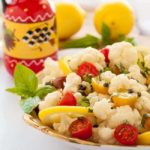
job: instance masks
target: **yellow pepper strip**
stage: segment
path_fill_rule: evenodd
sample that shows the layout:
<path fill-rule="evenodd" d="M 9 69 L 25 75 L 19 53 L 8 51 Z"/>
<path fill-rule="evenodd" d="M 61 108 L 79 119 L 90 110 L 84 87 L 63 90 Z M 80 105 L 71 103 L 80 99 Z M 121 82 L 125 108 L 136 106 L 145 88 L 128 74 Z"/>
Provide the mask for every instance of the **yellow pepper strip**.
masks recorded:
<path fill-rule="evenodd" d="M 80 116 L 84 116 L 88 114 L 89 114 L 89 109 L 88 107 L 74 106 L 56 106 L 54 107 L 50 107 L 40 111 L 39 113 L 39 117 L 42 123 L 48 125 L 52 124 L 50 123 L 59 122 L 60 120 L 61 113 L 62 114 L 68 114 L 70 116 L 75 117 Z"/>

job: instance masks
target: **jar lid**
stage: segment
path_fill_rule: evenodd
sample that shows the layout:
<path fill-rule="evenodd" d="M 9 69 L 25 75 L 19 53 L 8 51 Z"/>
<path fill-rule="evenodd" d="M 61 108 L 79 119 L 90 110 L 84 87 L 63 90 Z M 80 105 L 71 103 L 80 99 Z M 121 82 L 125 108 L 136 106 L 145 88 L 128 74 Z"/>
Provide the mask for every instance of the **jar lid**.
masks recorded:
<path fill-rule="evenodd" d="M 6 9 L 4 13 L 5 18 L 11 21 L 21 23 L 31 23 L 40 22 L 48 20 L 54 16 L 55 12 L 51 3 L 50 3 L 46 0 L 16 0 L 17 2 L 15 4 L 7 5 Z"/>

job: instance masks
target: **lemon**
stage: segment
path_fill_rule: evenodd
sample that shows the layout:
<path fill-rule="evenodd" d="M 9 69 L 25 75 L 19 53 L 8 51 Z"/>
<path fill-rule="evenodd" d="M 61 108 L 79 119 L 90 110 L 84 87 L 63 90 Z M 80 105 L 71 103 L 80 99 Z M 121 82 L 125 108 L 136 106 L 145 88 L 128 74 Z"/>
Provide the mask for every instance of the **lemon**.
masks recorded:
<path fill-rule="evenodd" d="M 56 14 L 57 26 L 57 30 L 59 39 L 66 39 L 73 35 L 74 34 L 80 29 L 82 25 L 86 14 L 85 12 L 79 5 L 70 3 L 61 3 L 63 2 L 56 4 Z"/>
<path fill-rule="evenodd" d="M 60 68 L 64 73 L 66 75 L 70 74 L 72 71 L 68 63 L 68 62 L 71 58 L 71 56 L 65 56 L 63 57 L 58 61 Z"/>
<path fill-rule="evenodd" d="M 120 107 L 118 106 L 131 105 L 129 106 L 133 107 L 137 100 L 137 95 L 136 94 L 122 93 L 118 93 L 111 96 L 113 97 L 111 98 L 115 105 L 115 106 Z"/>
<path fill-rule="evenodd" d="M 72 117 L 76 117 L 88 115 L 89 113 L 89 109 L 88 107 L 74 106 L 57 106 L 53 107 L 50 107 L 46 109 L 40 111 L 39 113 L 39 117 L 42 122 L 43 123 L 47 125 L 50 125 L 51 123 L 55 123 L 60 121 L 61 114 L 66 114 Z"/>
<path fill-rule="evenodd" d="M 111 38 L 114 39 L 118 37 L 118 35 L 127 35 L 131 30 L 133 26 L 134 22 L 134 15 L 132 9 L 127 3 L 123 2 L 109 2 L 111 3 L 106 3 L 102 5 L 96 10 L 94 18 L 94 23 L 96 30 L 100 33 L 102 33 L 102 24 L 104 23 L 110 28 L 111 34 Z"/>
<path fill-rule="evenodd" d="M 108 94 L 108 87 L 106 87 L 102 84 L 104 83 L 100 81 L 95 78 L 92 78 L 92 83 L 91 83 L 94 90 L 95 91 L 99 93 L 106 94 Z"/>
<path fill-rule="evenodd" d="M 138 139 L 137 143 L 140 145 L 150 145 L 150 130 L 149 132 L 145 132 L 141 134 L 138 135 Z"/>

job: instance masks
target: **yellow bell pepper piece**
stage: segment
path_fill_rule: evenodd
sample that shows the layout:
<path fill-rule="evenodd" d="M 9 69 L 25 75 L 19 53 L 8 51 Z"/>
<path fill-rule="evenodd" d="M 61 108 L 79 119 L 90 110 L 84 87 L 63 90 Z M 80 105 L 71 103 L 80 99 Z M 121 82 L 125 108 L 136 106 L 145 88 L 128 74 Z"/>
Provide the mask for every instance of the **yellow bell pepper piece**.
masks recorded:
<path fill-rule="evenodd" d="M 115 105 L 115 106 L 119 107 L 120 106 L 128 105 L 132 107 L 133 107 L 137 100 L 137 95 L 128 93 L 115 93 L 117 94 L 113 94 L 111 100 L 112 98 L 112 100 Z"/>
<path fill-rule="evenodd" d="M 146 132 L 143 133 L 138 135 L 138 137 L 137 144 L 142 145 L 150 145 L 150 131 Z"/>
<path fill-rule="evenodd" d="M 64 73 L 66 75 L 70 74 L 72 71 L 68 63 L 68 62 L 71 58 L 71 56 L 65 56 L 63 57 L 58 61 L 60 68 Z"/>
<path fill-rule="evenodd" d="M 60 121 L 61 117 L 62 114 L 66 114 L 70 116 L 71 117 L 75 117 L 84 116 L 88 114 L 89 114 L 89 109 L 88 107 L 74 106 L 56 106 L 54 107 L 50 107 L 40 111 L 39 113 L 39 117 L 40 119 L 43 124 L 50 125 L 51 123 L 55 123 Z"/>
<path fill-rule="evenodd" d="M 91 83 L 94 90 L 95 91 L 99 93 L 106 94 L 108 94 L 108 87 L 106 87 L 102 84 L 104 83 L 100 81 L 95 78 L 92 78 L 92 83 Z"/>

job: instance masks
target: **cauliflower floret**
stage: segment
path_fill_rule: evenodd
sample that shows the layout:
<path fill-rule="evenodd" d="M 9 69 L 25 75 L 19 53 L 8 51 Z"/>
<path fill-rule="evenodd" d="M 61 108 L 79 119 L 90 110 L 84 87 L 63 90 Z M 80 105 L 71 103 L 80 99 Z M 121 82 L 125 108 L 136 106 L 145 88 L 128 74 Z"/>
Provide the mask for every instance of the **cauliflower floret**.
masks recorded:
<path fill-rule="evenodd" d="M 126 42 L 118 42 L 120 43 L 116 43 L 110 46 L 107 47 L 110 49 L 109 56 L 109 58 L 111 65 L 115 66 L 116 65 L 120 65 L 120 64 L 124 66 L 127 69 L 132 65 L 137 63 L 138 57 L 138 53 L 135 47 L 133 47 L 130 43 Z"/>
<path fill-rule="evenodd" d="M 74 95 L 77 100 L 82 99 L 83 96 L 82 95 L 80 92 L 76 92 L 75 94 L 74 92 Z"/>
<path fill-rule="evenodd" d="M 48 76 L 43 77 L 42 81 L 42 85 L 44 85 L 49 82 L 52 81 L 52 77 L 50 75 L 46 75 Z"/>
<path fill-rule="evenodd" d="M 117 76 L 112 79 L 109 87 L 109 93 L 112 94 L 115 92 L 121 91 L 123 89 L 127 89 L 131 88 L 129 84 L 129 80 L 126 75 L 122 74 L 121 74 Z"/>
<path fill-rule="evenodd" d="M 132 65 L 134 66 L 130 66 L 129 71 L 128 77 L 131 78 L 135 79 L 136 80 L 142 84 L 145 84 L 146 82 L 146 78 L 144 78 L 144 77 L 141 73 L 141 71 L 138 65 Z"/>
<path fill-rule="evenodd" d="M 98 131 L 99 137 L 99 141 L 103 144 L 114 144 L 115 143 L 114 134 L 114 129 L 113 129 L 106 127 L 99 127 Z"/>
<path fill-rule="evenodd" d="M 93 111 L 95 116 L 99 119 L 101 120 L 105 120 L 113 113 L 113 109 L 111 109 L 113 105 L 110 101 L 106 99 L 102 99 L 101 101 L 95 103 L 93 107 Z"/>
<path fill-rule="evenodd" d="M 60 123 L 55 123 L 53 124 L 53 128 L 60 133 L 68 136 L 69 134 L 68 129 L 71 123 L 75 120 L 76 120 L 76 118 L 72 118 L 65 114 L 58 114 L 61 119 L 60 118 Z"/>
<path fill-rule="evenodd" d="M 128 106 L 120 106 L 122 107 L 117 107 L 114 114 L 112 115 L 111 116 L 107 121 L 109 127 L 111 128 L 115 128 L 119 125 L 126 122 L 137 127 L 140 125 L 141 121 L 141 117 L 139 113 L 136 109 L 132 110 L 132 108 Z"/>
<path fill-rule="evenodd" d="M 44 109 L 52 106 L 56 106 L 61 99 L 62 97 L 62 92 L 60 91 L 56 91 L 51 93 L 50 93 L 45 97 L 44 101 L 41 101 L 39 105 L 39 110 L 43 110 Z"/>
<path fill-rule="evenodd" d="M 114 74 L 110 71 L 105 71 L 107 72 L 103 72 L 101 75 L 101 79 L 107 82 L 111 82 L 112 78 L 113 78 L 117 75 Z"/>
<path fill-rule="evenodd" d="M 91 93 L 86 97 L 88 98 L 90 103 L 90 107 L 93 107 L 95 103 L 103 99 L 104 98 L 109 99 L 109 97 L 111 96 L 102 94 L 94 92 L 92 93 Z"/>
<path fill-rule="evenodd" d="M 105 66 L 106 65 L 105 62 L 104 56 L 97 50 L 93 48 L 89 47 L 90 48 L 87 48 L 83 50 L 77 54 L 73 56 L 69 63 L 70 66 L 73 71 L 77 70 L 78 66 L 83 63 L 86 62 L 90 62 L 94 65 L 95 65 L 98 70 L 103 69 Z"/>
<path fill-rule="evenodd" d="M 50 79 L 54 79 L 58 77 L 63 76 L 63 73 L 60 68 L 58 62 L 51 59 L 52 58 L 47 58 L 44 63 L 44 67 L 43 72 L 45 76 L 49 76 Z"/>
<path fill-rule="evenodd" d="M 129 79 L 125 74 L 121 74 L 117 76 L 112 79 L 109 87 L 109 93 L 112 94 L 115 92 L 119 92 L 123 90 L 133 89 L 135 92 L 138 92 L 146 90 L 146 86 L 142 85 L 135 80 L 133 79 Z"/>
<path fill-rule="evenodd" d="M 145 67 L 149 68 L 150 70 L 150 54 L 144 57 Z"/>
<path fill-rule="evenodd" d="M 79 85 L 80 85 L 82 81 L 80 76 L 79 76 L 75 73 L 71 73 L 67 76 L 66 81 L 64 84 L 64 92 L 70 91 L 74 92 L 74 93 L 78 91 Z"/>
<path fill-rule="evenodd" d="M 131 89 L 132 89 L 136 92 L 146 91 L 147 89 L 147 87 L 146 86 L 139 83 L 135 80 L 134 79 L 130 79 L 130 85 Z"/>
<path fill-rule="evenodd" d="M 93 128 L 92 133 L 93 133 L 91 139 L 93 142 L 97 142 L 98 144 L 99 140 L 99 136 L 98 131 L 99 128 Z"/>
<path fill-rule="evenodd" d="M 148 92 L 144 91 L 142 93 L 141 91 L 141 96 L 138 100 L 135 106 L 139 111 L 141 111 L 142 114 L 146 113 L 150 113 L 150 94 Z"/>

